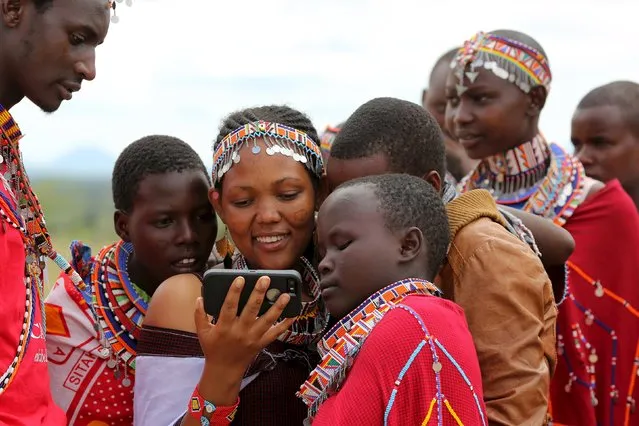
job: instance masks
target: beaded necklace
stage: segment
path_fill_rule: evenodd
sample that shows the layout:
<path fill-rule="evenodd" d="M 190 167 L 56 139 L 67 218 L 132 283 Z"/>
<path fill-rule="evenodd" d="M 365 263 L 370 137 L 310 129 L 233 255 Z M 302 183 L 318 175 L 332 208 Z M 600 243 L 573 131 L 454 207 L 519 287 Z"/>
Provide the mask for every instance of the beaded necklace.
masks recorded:
<path fill-rule="evenodd" d="M 572 215 L 577 206 L 585 199 L 585 172 L 581 163 L 556 144 L 548 144 L 541 134 L 532 140 L 501 154 L 483 160 L 470 175 L 463 179 L 460 185 L 461 193 L 478 188 L 489 189 L 498 203 L 551 219 L 561 227 Z"/>
<path fill-rule="evenodd" d="M 498 197 L 508 204 L 518 203 L 529 197 L 535 188 L 535 184 L 544 178 L 549 164 L 550 152 L 542 136 L 538 135 L 532 140 L 505 152 L 497 154 L 482 161 L 473 172 L 471 180 L 481 182 L 482 187 L 492 188 L 494 196 Z"/>
<path fill-rule="evenodd" d="M 24 281 L 26 297 L 22 329 L 18 341 L 18 345 L 15 356 L 7 368 L 0 377 L 0 395 L 3 393 L 15 377 L 19 365 L 27 349 L 31 334 L 31 329 L 34 322 L 35 310 L 33 306 L 34 301 L 33 296 L 34 292 L 40 291 L 35 280 L 28 273 L 29 266 L 25 264 L 25 277 Z M 17 229 L 22 231 L 24 229 L 21 222 L 21 218 L 14 205 L 16 204 L 0 193 L 0 214 L 2 222 L 2 232 L 5 232 L 5 222 Z M 0 180 L 6 183 L 4 177 L 0 174 Z"/>
<path fill-rule="evenodd" d="M 303 346 L 315 343 L 323 334 L 328 324 L 329 318 L 328 314 L 321 299 L 321 293 L 319 285 L 319 277 L 315 269 L 307 259 L 303 255 L 300 259 L 303 265 L 303 272 L 302 276 L 303 282 L 306 286 L 312 299 L 311 301 L 302 303 L 302 311 L 290 328 L 278 337 L 278 340 L 292 345 Z M 233 266 L 236 269 L 249 269 L 245 259 L 240 253 L 235 260 Z"/>
<path fill-rule="evenodd" d="M 120 241 L 102 249 L 96 258 L 91 275 L 91 280 L 93 287 L 93 303 L 98 314 L 97 318 L 104 337 L 103 348 L 108 350 L 108 357 L 107 366 L 114 370 L 114 376 L 116 380 L 122 379 L 122 385 L 126 387 L 131 385 L 128 367 L 135 371 L 136 344 L 147 309 L 149 297 L 144 291 L 131 282 L 127 270 L 128 262 L 133 250 L 132 243 Z"/>
<path fill-rule="evenodd" d="M 53 248 L 39 200 L 33 191 L 23 164 L 18 142 L 22 137 L 22 133 L 9 112 L 0 105 L 0 179 L 4 188 L 9 195 L 0 197 L 0 225 L 4 232 L 7 224 L 20 232 L 25 250 L 25 311 L 21 333 L 19 338 L 15 357 L 0 377 L 0 395 L 4 392 L 15 377 L 23 356 L 27 350 L 31 328 L 35 319 L 34 303 L 39 297 L 42 327 L 46 331 L 43 291 L 43 271 L 45 267 L 45 258 L 49 257 L 66 273 L 77 288 L 82 292 L 86 291 L 86 285 L 65 259 L 57 253 Z"/>
<path fill-rule="evenodd" d="M 314 417 L 322 403 L 328 398 L 329 394 L 337 390 L 345 378 L 347 372 L 365 340 L 376 325 L 390 309 L 399 304 L 409 295 L 418 294 L 441 295 L 440 291 L 428 281 L 417 279 L 406 279 L 390 285 L 373 294 L 331 328 L 318 345 L 318 351 L 322 358 L 319 364 L 311 373 L 297 394 L 309 408 L 309 416 Z"/>
<path fill-rule="evenodd" d="M 597 396 L 597 390 L 603 387 L 597 383 L 597 365 L 602 363 L 600 351 L 588 339 L 589 328 L 596 327 L 605 331 L 610 337 L 610 361 L 612 374 L 605 397 L 609 399 L 609 407 L 614 406 L 620 398 L 620 390 L 617 385 L 616 371 L 619 346 L 618 336 L 615 329 L 598 317 L 593 307 L 586 306 L 577 297 L 567 284 L 564 296 L 566 303 L 574 306 L 583 317 L 583 326 L 580 322 L 582 318 L 571 319 L 565 336 L 558 330 L 557 335 L 557 352 L 559 357 L 563 358 L 567 370 L 568 380 L 564 387 L 565 393 L 570 393 L 574 387 L 581 386 L 588 389 L 592 406 L 598 406 L 600 402 Z M 581 163 L 556 144 L 551 144 L 549 148 L 551 161 L 545 178 L 540 182 L 529 189 L 530 195 L 522 200 L 516 200 L 512 206 L 553 220 L 556 224 L 563 226 L 587 195 L 585 172 Z M 569 260 L 566 264 L 567 282 L 575 281 L 574 286 L 581 285 L 577 279 L 581 278 L 585 284 L 590 285 L 596 298 L 610 298 L 618 303 L 620 309 L 625 309 L 635 321 L 639 318 L 639 309 L 608 288 L 599 280 L 586 273 L 582 268 Z M 627 423 L 637 403 L 632 397 L 639 372 L 639 342 L 630 342 L 636 347 L 634 365 L 631 373 L 630 388 L 627 393 L 625 418 Z M 478 168 L 463 183 L 463 191 L 476 187 L 491 187 L 489 183 L 479 177 Z M 498 196 L 497 203 L 508 204 L 507 200 Z M 580 377 L 579 367 L 583 367 L 586 376 Z M 574 359 L 569 359 L 568 353 L 574 355 Z"/>

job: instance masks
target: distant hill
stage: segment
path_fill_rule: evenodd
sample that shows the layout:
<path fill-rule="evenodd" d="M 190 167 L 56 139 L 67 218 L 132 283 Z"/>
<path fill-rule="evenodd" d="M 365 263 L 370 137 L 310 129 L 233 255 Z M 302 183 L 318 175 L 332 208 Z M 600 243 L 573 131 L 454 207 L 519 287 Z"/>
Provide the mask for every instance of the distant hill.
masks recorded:
<path fill-rule="evenodd" d="M 91 246 L 95 254 L 103 246 L 117 240 L 113 226 L 113 214 L 114 210 L 111 192 L 110 178 L 106 177 L 101 179 L 96 176 L 89 178 L 80 179 L 76 177 L 60 177 L 40 178 L 30 173 L 33 186 L 44 209 L 47 226 L 50 232 L 55 249 L 69 260 L 69 245 L 72 240 L 80 240 Z M 52 285 L 60 270 L 49 261 L 50 269 L 48 287 Z"/>
<path fill-rule="evenodd" d="M 79 179 L 79 178 L 100 179 L 110 179 L 110 178 L 116 158 L 110 153 L 95 147 L 78 147 L 58 157 L 46 162 L 29 162 L 27 158 L 25 161 L 29 176 L 33 179 L 41 179 L 49 177 Z"/>

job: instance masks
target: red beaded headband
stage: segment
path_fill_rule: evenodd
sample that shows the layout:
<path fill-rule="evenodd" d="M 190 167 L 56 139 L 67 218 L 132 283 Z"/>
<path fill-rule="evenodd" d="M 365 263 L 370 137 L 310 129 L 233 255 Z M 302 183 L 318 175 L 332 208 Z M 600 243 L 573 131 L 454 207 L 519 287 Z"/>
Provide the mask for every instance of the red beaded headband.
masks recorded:
<path fill-rule="evenodd" d="M 552 77 L 547 59 L 541 52 L 523 43 L 505 37 L 479 32 L 467 41 L 450 64 L 460 82 L 457 86 L 459 96 L 468 88 L 464 85 L 464 77 L 473 83 L 478 76 L 477 69 L 483 68 L 492 72 L 499 77 L 510 81 L 524 92 L 529 93 L 532 87 L 543 85 L 549 91 Z"/>
<path fill-rule="evenodd" d="M 212 178 L 214 185 L 220 181 L 225 173 L 236 163 L 240 162 L 240 150 L 248 141 L 253 141 L 252 153 L 258 155 L 262 149 L 256 144 L 256 139 L 262 138 L 266 146 L 265 152 L 269 155 L 279 154 L 291 157 L 292 159 L 301 163 L 314 175 L 318 177 L 322 176 L 324 169 L 321 152 L 316 142 L 305 133 L 294 128 L 277 123 L 262 121 L 248 123 L 235 130 L 222 139 L 214 148 Z"/>

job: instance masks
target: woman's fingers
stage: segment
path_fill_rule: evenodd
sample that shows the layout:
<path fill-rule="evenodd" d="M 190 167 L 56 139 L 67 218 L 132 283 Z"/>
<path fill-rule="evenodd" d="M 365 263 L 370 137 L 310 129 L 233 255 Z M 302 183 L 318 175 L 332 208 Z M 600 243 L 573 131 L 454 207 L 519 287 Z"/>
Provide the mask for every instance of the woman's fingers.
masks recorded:
<path fill-rule="evenodd" d="M 254 288 L 250 295 L 248 300 L 240 316 L 240 321 L 248 326 L 253 324 L 258 316 L 266 293 L 270 284 L 270 278 L 267 276 L 263 276 L 258 279 Z"/>
<path fill-rule="evenodd" d="M 282 313 L 286 307 L 290 300 L 290 295 L 286 293 L 280 295 L 275 303 L 270 307 L 268 311 L 261 316 L 258 320 L 256 324 L 256 332 L 262 335 L 266 333 L 272 326 L 276 322 L 280 319 Z"/>
<path fill-rule="evenodd" d="M 288 318 L 272 326 L 262 337 L 260 344 L 260 346 L 264 348 L 274 341 L 283 333 L 288 329 L 289 329 L 295 320 L 295 318 Z"/>
<path fill-rule="evenodd" d="M 243 278 L 239 277 L 234 280 L 227 294 L 218 319 L 215 326 L 211 325 L 210 318 L 205 312 L 202 298 L 198 298 L 195 315 L 196 328 L 199 336 L 210 327 L 219 328 L 220 333 L 216 333 L 221 340 L 217 343 L 222 347 L 227 347 L 233 340 L 236 344 L 242 341 L 250 347 L 265 347 L 273 341 L 293 324 L 295 318 L 287 319 L 276 324 L 292 297 L 288 293 L 281 294 L 268 311 L 258 318 L 259 313 L 270 284 L 270 278 L 265 276 L 259 278 L 245 306 L 239 316 L 237 312 L 240 298 L 245 282 Z"/>
<path fill-rule="evenodd" d="M 238 276 L 233 282 L 229 289 L 217 320 L 216 324 L 220 325 L 233 322 L 236 318 L 238 314 L 238 305 L 240 296 L 245 283 L 244 277 Z"/>

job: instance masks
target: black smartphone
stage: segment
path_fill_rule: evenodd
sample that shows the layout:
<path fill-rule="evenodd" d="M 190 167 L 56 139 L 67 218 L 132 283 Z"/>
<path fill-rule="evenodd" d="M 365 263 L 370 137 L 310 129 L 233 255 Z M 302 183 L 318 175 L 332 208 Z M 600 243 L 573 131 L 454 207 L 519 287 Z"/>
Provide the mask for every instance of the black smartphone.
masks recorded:
<path fill-rule="evenodd" d="M 263 315 L 277 300 L 281 294 L 286 293 L 290 294 L 290 300 L 282 313 L 280 318 L 293 318 L 300 314 L 302 307 L 302 279 L 300 273 L 294 270 L 244 270 L 222 269 L 210 269 L 204 273 L 202 292 L 205 311 L 217 320 L 227 294 L 234 280 L 240 276 L 244 278 L 245 284 L 240 296 L 238 308 L 238 316 L 242 311 L 259 278 L 265 276 L 270 277 L 270 284 L 259 312 L 258 316 Z"/>

